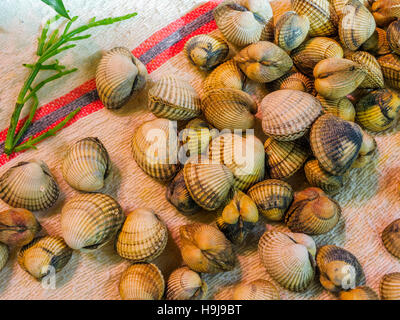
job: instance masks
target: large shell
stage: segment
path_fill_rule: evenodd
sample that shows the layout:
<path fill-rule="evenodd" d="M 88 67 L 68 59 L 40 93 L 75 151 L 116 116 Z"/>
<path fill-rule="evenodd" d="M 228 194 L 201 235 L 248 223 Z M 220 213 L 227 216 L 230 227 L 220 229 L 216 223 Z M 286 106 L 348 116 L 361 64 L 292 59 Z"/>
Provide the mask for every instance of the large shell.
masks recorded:
<path fill-rule="evenodd" d="M 204 79 L 203 84 L 203 90 L 205 94 L 212 90 L 216 89 L 227 88 L 233 89 L 242 90 L 244 85 L 245 80 L 245 76 L 238 66 L 234 59 L 230 59 L 222 64 L 216 68 Z"/>
<path fill-rule="evenodd" d="M 372 3 L 371 10 L 373 13 L 376 20 L 382 25 L 389 23 L 395 18 L 400 18 L 400 1 L 398 0 L 377 0 Z"/>
<path fill-rule="evenodd" d="M 248 195 L 252 198 L 256 205 L 260 213 L 261 213 L 270 220 L 274 221 L 278 221 L 282 220 L 285 213 L 293 200 L 294 193 L 292 187 L 286 182 L 274 179 L 267 179 L 255 185 L 248 191 Z"/>
<path fill-rule="evenodd" d="M 369 287 L 365 286 L 361 286 L 355 288 L 348 291 L 340 291 L 339 296 L 340 300 L 379 300 L 379 298 L 377 294 L 374 290 Z"/>
<path fill-rule="evenodd" d="M 59 272 L 69 261 L 72 255 L 72 249 L 68 247 L 64 240 L 60 237 L 45 236 L 36 238 L 30 243 L 21 248 L 18 254 L 18 262 L 22 269 L 26 271 L 34 277 L 39 280 L 50 273 Z"/>
<path fill-rule="evenodd" d="M 312 80 L 303 74 L 299 72 L 292 72 L 288 73 L 271 83 L 271 88 L 273 91 L 285 89 L 297 90 L 313 94 L 315 93 L 313 80 Z"/>
<path fill-rule="evenodd" d="M 348 251 L 340 247 L 333 245 L 327 245 L 320 247 L 317 253 L 316 260 L 320 273 L 320 281 L 322 286 L 327 290 L 334 293 L 338 293 L 343 290 L 348 290 L 365 284 L 365 276 L 362 267 L 355 256 Z"/>
<path fill-rule="evenodd" d="M 35 211 L 47 209 L 54 205 L 60 193 L 59 188 L 48 167 L 42 160 L 33 160 L 32 161 L 20 162 L 16 165 L 8 169 L 0 178 L 0 198 L 10 206 L 18 208 L 24 208 L 33 211 Z"/>
<path fill-rule="evenodd" d="M 92 192 L 100 190 L 104 185 L 104 181 L 109 172 L 110 166 L 110 159 L 107 151 L 99 139 L 91 137 L 88 137 L 80 140 L 70 147 L 62 163 L 62 171 L 64 178 L 70 186 L 81 191 Z"/>
<path fill-rule="evenodd" d="M 377 148 L 377 144 L 375 138 L 364 131 L 362 131 L 363 139 L 361 147 L 358 156 L 356 160 L 351 167 L 356 168 L 361 168 L 368 164 L 370 162 L 371 162 L 374 156 L 375 152 Z"/>
<path fill-rule="evenodd" d="M 358 52 L 353 52 L 346 56 L 349 59 L 359 64 L 365 70 L 366 74 L 364 81 L 360 84 L 359 88 L 369 88 L 373 89 L 380 88 L 384 88 L 384 80 L 381 68 L 376 58 L 367 52 L 363 51 L 356 51 Z"/>
<path fill-rule="evenodd" d="M 328 99 L 320 95 L 316 95 L 321 104 L 324 112 L 325 113 L 334 115 L 348 121 L 354 121 L 355 117 L 355 109 L 352 103 L 347 97 L 343 97 L 338 99 Z"/>
<path fill-rule="evenodd" d="M 266 41 L 260 41 L 250 45 L 240 51 L 234 58 L 241 70 L 245 73 L 247 77 L 257 82 L 264 83 L 273 81 L 281 77 L 291 69 L 293 65 L 292 59 L 290 57 L 285 51 L 273 43 Z"/>
<path fill-rule="evenodd" d="M 223 233 L 216 228 L 210 225 L 199 223 L 194 223 L 192 224 L 184 225 L 180 227 L 181 251 L 182 257 L 187 266 L 191 269 L 197 272 L 214 273 L 222 272 L 231 270 L 235 267 L 236 259 L 231 244 L 226 238 Z"/>
<path fill-rule="evenodd" d="M 386 249 L 394 256 L 400 259 L 400 219 L 396 219 L 398 220 L 395 220 L 386 227 L 383 231 L 381 236 L 382 238 L 383 243 Z"/>
<path fill-rule="evenodd" d="M 275 286 L 269 281 L 262 279 L 258 279 L 247 283 L 243 283 L 236 286 L 233 293 L 232 300 L 280 300 L 280 296 L 279 292 Z"/>
<path fill-rule="evenodd" d="M 187 82 L 170 75 L 163 76 L 163 77 L 154 84 L 148 93 L 148 106 L 150 111 L 154 113 L 157 117 L 170 119 L 171 120 L 189 120 L 201 114 L 201 101 L 199 96 L 193 87 Z"/>
<path fill-rule="evenodd" d="M 128 48 L 118 47 L 110 50 L 103 56 L 96 70 L 96 85 L 99 96 L 105 107 L 109 109 L 119 109 L 128 102 L 132 95 L 140 90 L 145 86 L 148 73 L 144 64 L 133 55 Z"/>
<path fill-rule="evenodd" d="M 279 90 L 266 95 L 261 102 L 260 106 L 262 113 L 262 127 L 264 132 L 269 135 L 278 140 L 294 140 L 304 135 L 316 118 L 321 114 L 322 108 L 320 102 L 310 94 L 296 90 L 286 90 Z"/>
<path fill-rule="evenodd" d="M 0 212 L 0 242 L 4 243 L 11 246 L 22 246 L 27 244 L 32 241 L 37 234 L 41 230 L 41 226 L 35 217 L 30 211 L 23 209 L 17 209 L 12 208 L 5 211 Z"/>
<path fill-rule="evenodd" d="M 118 254 L 122 257 L 133 261 L 134 262 L 149 262 L 159 256 L 165 248 L 168 238 L 168 231 L 166 226 L 152 210 L 143 208 L 138 208 L 128 214 L 120 232 L 119 232 L 115 246 Z"/>
<path fill-rule="evenodd" d="M 127 268 L 122 274 L 119 285 L 119 292 L 122 300 L 159 300 L 163 297 L 165 288 L 165 282 L 162 274 L 156 265 L 148 263 L 137 263 L 139 264 L 134 264 Z"/>
<path fill-rule="evenodd" d="M 166 296 L 168 300 L 200 300 L 205 299 L 207 292 L 208 288 L 206 282 L 201 278 L 201 274 L 189 269 L 188 267 L 182 267 L 173 271 L 170 276 L 167 283 L 167 294 Z"/>
<path fill-rule="evenodd" d="M 388 54 L 392 51 L 387 40 L 386 33 L 386 31 L 380 28 L 376 28 L 376 29 L 369 39 L 362 44 L 361 49 L 369 52 L 375 55 L 383 55 Z"/>
<path fill-rule="evenodd" d="M 396 54 L 400 54 L 400 21 L 396 20 L 390 24 L 386 32 L 387 33 L 387 37 L 388 43 L 390 47 Z"/>
<path fill-rule="evenodd" d="M 384 78 L 387 84 L 395 88 L 400 89 L 400 57 L 395 54 L 389 54 L 382 56 L 377 59 L 381 67 Z"/>
<path fill-rule="evenodd" d="M 101 247 L 107 243 L 116 233 L 120 228 L 124 220 L 124 215 L 120 206 L 113 198 L 107 195 L 98 193 L 92 194 L 79 194 L 70 199 L 64 206 L 61 213 L 61 228 L 63 237 L 68 246 L 77 250 L 82 249 L 93 250 Z"/>
<path fill-rule="evenodd" d="M 300 45 L 304 41 L 308 34 L 310 28 L 310 24 L 309 20 L 306 16 L 302 16 L 293 11 L 289 11 L 279 17 L 275 27 L 275 43 L 285 51 L 290 51 L 294 49 Z"/>
<path fill-rule="evenodd" d="M 383 276 L 381 280 L 380 287 L 380 292 L 382 300 L 400 300 L 400 272 L 393 272 L 395 273 L 390 273 Z"/>
<path fill-rule="evenodd" d="M 285 233 L 273 230 L 271 231 L 266 231 L 260 239 L 258 246 L 258 253 L 263 264 L 270 276 L 282 286 L 287 289 L 293 291 L 304 291 L 310 284 L 314 278 L 314 269 L 315 263 L 314 258 L 315 250 L 315 244 L 311 237 L 301 234 Z"/>
<path fill-rule="evenodd" d="M 9 250 L 7 245 L 3 243 L 0 242 L 0 272 L 3 269 L 7 262 L 9 257 Z"/>
<path fill-rule="evenodd" d="M 143 123 L 138 127 L 136 129 L 132 138 L 131 147 L 133 157 L 138 165 L 145 173 L 154 178 L 163 181 L 167 181 L 173 178 L 179 170 L 179 165 L 177 159 L 178 152 L 176 128 L 174 122 L 166 119 L 155 119 Z"/>

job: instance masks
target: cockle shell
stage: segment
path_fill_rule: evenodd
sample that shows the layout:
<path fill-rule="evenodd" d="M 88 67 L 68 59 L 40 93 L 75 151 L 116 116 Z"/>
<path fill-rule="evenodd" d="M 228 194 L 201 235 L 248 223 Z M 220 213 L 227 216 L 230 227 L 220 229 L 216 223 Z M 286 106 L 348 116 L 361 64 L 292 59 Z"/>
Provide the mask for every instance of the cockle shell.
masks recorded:
<path fill-rule="evenodd" d="M 92 192 L 100 190 L 104 185 L 104 181 L 108 174 L 110 169 L 110 159 L 107 151 L 104 146 L 98 138 L 89 137 L 79 140 L 70 147 L 62 163 L 62 170 L 63 176 L 69 185 L 76 189 L 81 191 Z"/>
<path fill-rule="evenodd" d="M 166 118 L 172 120 L 189 120 L 201 114 L 201 101 L 199 96 L 193 87 L 189 83 L 174 76 L 166 75 L 157 81 L 148 92 L 148 109 L 159 118 Z"/>
<path fill-rule="evenodd" d="M 361 286 L 347 291 L 340 291 L 339 296 L 340 300 L 379 300 L 379 298 L 377 294 L 374 290 L 369 287 L 365 286 Z"/>
<path fill-rule="evenodd" d="M 317 159 L 311 160 L 306 163 L 304 167 L 305 175 L 309 183 L 313 186 L 320 188 L 327 193 L 334 194 L 338 193 L 344 184 L 344 177 L 342 176 L 333 175 L 328 172 L 321 167 Z"/>
<path fill-rule="evenodd" d="M 158 180 L 165 181 L 171 180 L 175 176 L 179 169 L 179 164 L 177 160 L 178 150 L 178 146 L 176 126 L 173 121 L 165 119 L 155 119 L 143 123 L 138 127 L 135 130 L 131 143 L 131 148 L 133 157 L 140 168 L 148 175 Z"/>
<path fill-rule="evenodd" d="M 203 90 L 206 96 L 209 91 L 217 89 L 227 88 L 241 90 L 243 89 L 245 80 L 245 76 L 233 58 L 216 67 L 204 80 L 203 83 Z"/>
<path fill-rule="evenodd" d="M 9 250 L 7 245 L 3 243 L 0 242 L 0 272 L 3 269 L 7 262 L 9 257 Z"/>
<path fill-rule="evenodd" d="M 261 102 L 260 106 L 262 113 L 262 126 L 264 133 L 273 137 L 274 139 L 287 141 L 288 140 L 294 140 L 303 136 L 317 117 L 321 114 L 322 110 L 320 102 L 310 94 L 296 90 L 286 90 L 279 90 L 266 95 Z"/>
<path fill-rule="evenodd" d="M 285 213 L 293 200 L 294 193 L 292 187 L 287 183 L 283 181 L 274 179 L 268 179 L 258 183 L 249 189 L 248 194 L 254 201 L 260 213 L 270 220 L 274 221 L 278 221 L 282 220 Z"/>
<path fill-rule="evenodd" d="M 65 267 L 65 266 L 69 261 L 72 255 L 72 249 L 67 246 L 67 245 L 61 237 L 45 236 L 36 238 L 30 243 L 21 248 L 18 254 L 18 262 L 22 269 L 26 271 L 39 281 L 41 279 L 50 273 L 58 272 Z"/>
<path fill-rule="evenodd" d="M 273 42 L 274 40 L 275 27 L 274 22 L 275 17 L 273 17 L 267 22 L 261 34 L 259 41 L 266 41 Z M 274 14 L 275 16 L 275 13 Z"/>
<path fill-rule="evenodd" d="M 393 87 L 393 88 L 400 89 L 400 57 L 395 54 L 388 54 L 378 58 L 377 60 L 381 67 L 384 78 L 387 84 Z"/>
<path fill-rule="evenodd" d="M 358 156 L 356 160 L 351 167 L 356 168 L 361 168 L 368 164 L 372 159 L 374 155 L 377 148 L 377 144 L 375 138 L 364 131 L 362 131 L 363 139 L 361 147 Z"/>
<path fill-rule="evenodd" d="M 393 272 L 395 273 L 390 273 L 383 276 L 381 280 L 380 287 L 380 292 L 382 300 L 400 300 L 400 272 Z"/>
<path fill-rule="evenodd" d="M 216 228 L 210 225 L 199 223 L 194 223 L 192 224 L 184 225 L 180 227 L 181 251 L 182 257 L 187 266 L 191 269 L 197 272 L 214 273 L 222 272 L 231 270 L 235 267 L 236 259 L 231 244 L 226 238 L 223 233 Z"/>
<path fill-rule="evenodd" d="M 348 290 L 365 284 L 365 276 L 362 267 L 356 257 L 348 251 L 340 247 L 333 245 L 327 245 L 320 247 L 317 253 L 316 260 L 320 273 L 320 284 L 327 290 L 334 293 L 338 293 L 343 290 Z"/>
<path fill-rule="evenodd" d="M 314 89 L 314 84 L 312 80 L 303 74 L 299 72 L 291 72 L 293 73 L 288 73 L 276 80 L 272 82 L 270 86 L 273 91 L 285 89 L 297 90 L 305 92 L 310 94 L 314 94 L 315 90 Z"/>
<path fill-rule="evenodd" d="M 317 95 L 317 98 L 320 102 L 322 106 L 324 113 L 331 114 L 341 118 L 348 121 L 354 121 L 355 117 L 355 109 L 352 103 L 347 97 L 343 97 L 338 99 L 328 99 L 320 95 Z"/>
<path fill-rule="evenodd" d="M 400 54 L 400 23 L 398 19 L 390 24 L 386 32 L 387 33 L 387 37 L 388 43 L 390 47 L 396 54 Z"/>
<path fill-rule="evenodd" d="M 20 162 L 7 170 L 0 178 L 0 198 L 10 206 L 18 208 L 24 208 L 33 211 L 37 211 L 47 209 L 54 205 L 60 193 L 59 188 L 48 167 L 42 160 L 33 160 L 31 161 Z"/>
<path fill-rule="evenodd" d="M 161 254 L 165 248 L 168 238 L 168 231 L 166 226 L 164 223 L 152 210 L 143 208 L 138 208 L 128 214 L 120 232 L 118 234 L 115 246 L 117 253 L 123 258 L 131 260 L 135 263 L 138 262 L 149 262 L 153 260 Z"/>
<path fill-rule="evenodd" d="M 279 292 L 275 286 L 269 281 L 262 279 L 258 279 L 247 283 L 243 283 L 236 286 L 233 293 L 232 300 L 280 300 L 280 296 Z"/>
<path fill-rule="evenodd" d="M 395 18 L 400 18 L 400 1 L 398 0 L 377 0 L 372 3 L 371 10 L 372 11 L 377 22 L 383 25 L 387 24 Z"/>
<path fill-rule="evenodd" d="M 314 277 L 315 261 L 314 262 L 315 249 L 315 244 L 311 237 L 301 234 L 285 233 L 272 230 L 264 233 L 260 239 L 258 246 L 258 253 L 263 264 L 270 276 L 283 287 L 289 290 L 298 292 L 303 291 L 310 285 Z"/>
<path fill-rule="evenodd" d="M 73 249 L 79 250 L 81 249 L 94 250 L 99 248 L 106 244 L 116 233 L 122 225 L 125 217 L 119 204 L 111 197 L 107 195 L 99 193 L 91 194 L 79 194 L 70 199 L 64 206 L 61 213 L 61 225 L 62 235 L 66 243 Z"/>
<path fill-rule="evenodd" d="M 96 85 L 99 96 L 105 107 L 109 109 L 118 109 L 127 103 L 134 93 L 138 92 L 145 86 L 148 73 L 144 64 L 133 55 L 128 48 L 118 47 L 110 50 L 102 57 L 96 71 Z"/>
<path fill-rule="evenodd" d="M 119 285 L 119 292 L 122 300 L 159 300 L 163 297 L 165 288 L 165 283 L 163 275 L 156 265 L 149 263 L 138 263 L 132 265 L 125 270 L 122 274 Z"/>
<path fill-rule="evenodd" d="M 396 219 L 398 220 L 395 220 L 386 227 L 383 231 L 381 236 L 382 238 L 383 243 L 386 249 L 394 256 L 400 259 L 400 219 Z"/>
<path fill-rule="evenodd" d="M 166 296 L 168 300 L 203 300 L 207 293 L 208 288 L 206 282 L 202 279 L 200 274 L 192 270 L 185 266 L 180 268 L 173 271 L 170 276 L 167 283 L 167 294 Z"/>
<path fill-rule="evenodd" d="M 32 241 L 37 234 L 41 230 L 41 226 L 34 215 L 30 211 L 23 209 L 12 208 L 5 211 L 0 212 L 0 242 L 4 243 L 11 246 L 22 246 L 27 244 Z"/>
<path fill-rule="evenodd" d="M 306 16 L 302 16 L 293 11 L 289 11 L 279 17 L 275 27 L 275 43 L 285 51 L 290 51 L 294 49 L 300 45 L 304 41 L 308 34 L 310 28 L 310 24 L 309 20 Z"/>
<path fill-rule="evenodd" d="M 391 53 L 391 49 L 387 40 L 386 33 L 386 31 L 380 28 L 376 28 L 376 29 L 369 39 L 362 44 L 361 49 L 369 52 L 375 55 L 385 55 Z"/>

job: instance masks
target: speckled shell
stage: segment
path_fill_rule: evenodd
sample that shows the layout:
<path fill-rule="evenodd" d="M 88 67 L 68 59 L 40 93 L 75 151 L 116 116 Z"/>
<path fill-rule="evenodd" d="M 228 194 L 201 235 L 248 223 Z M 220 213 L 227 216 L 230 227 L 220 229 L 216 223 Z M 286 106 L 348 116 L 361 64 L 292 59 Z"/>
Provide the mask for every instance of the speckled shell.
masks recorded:
<path fill-rule="evenodd" d="M 107 195 L 98 193 L 92 194 L 79 194 L 70 199 L 64 206 L 61 213 L 61 225 L 62 235 L 67 245 L 73 249 L 94 250 L 100 248 L 113 238 L 122 225 L 125 217 L 119 204 L 111 197 Z"/>
<path fill-rule="evenodd" d="M 18 208 L 24 208 L 33 211 L 37 211 L 47 209 L 54 205 L 60 193 L 59 188 L 48 167 L 43 161 L 38 160 L 20 162 L 5 171 L 0 178 L 0 198 L 10 206 Z"/>
<path fill-rule="evenodd" d="M 219 29 L 227 40 L 232 43 L 239 46 L 244 46 L 257 41 L 260 39 L 264 27 L 272 17 L 272 9 L 268 0 L 225 0 L 215 8 L 213 12 L 215 21 Z"/>
<path fill-rule="evenodd" d="M 361 168 L 368 164 L 370 162 L 371 162 L 377 149 L 377 144 L 375 138 L 364 131 L 362 131 L 363 139 L 363 141 L 357 158 L 355 162 L 353 163 L 352 167 L 355 168 Z"/>
<path fill-rule="evenodd" d="M 316 258 L 317 265 L 320 272 L 320 284 L 327 290 L 334 293 L 338 293 L 343 290 L 353 289 L 358 286 L 365 284 L 365 276 L 362 267 L 356 257 L 348 251 L 340 247 L 333 245 L 326 245 L 319 248 Z"/>
<path fill-rule="evenodd" d="M 376 28 L 376 29 L 369 39 L 362 44 L 361 49 L 369 52 L 375 55 L 385 55 L 390 53 L 391 49 L 387 40 L 386 33 L 386 31 L 380 28 Z"/>
<path fill-rule="evenodd" d="M 0 272 L 3 269 L 7 262 L 9 257 L 9 250 L 7 245 L 0 242 Z"/>
<path fill-rule="evenodd" d="M 202 279 L 200 274 L 192 270 L 185 266 L 180 268 L 173 271 L 170 276 L 167 283 L 167 294 L 166 296 L 168 300 L 202 300 L 206 297 L 208 288 L 206 282 Z"/>
<path fill-rule="evenodd" d="M 348 291 L 340 291 L 339 296 L 340 300 L 379 300 L 379 298 L 377 294 L 374 290 L 369 287 L 365 286 L 361 286 L 355 288 Z"/>
<path fill-rule="evenodd" d="M 309 20 L 306 16 L 302 16 L 293 11 L 289 11 L 279 17 L 275 27 L 275 43 L 285 51 L 290 51 L 294 49 L 300 45 L 304 41 L 308 34 L 310 28 L 310 24 Z"/>
<path fill-rule="evenodd" d="M 270 84 L 270 87 L 273 91 L 286 89 L 297 90 L 305 92 L 311 94 L 315 93 L 313 80 L 312 80 L 303 74 L 299 72 L 292 72 L 286 74 L 278 79 L 274 81 Z"/>
<path fill-rule="evenodd" d="M 235 286 L 232 298 L 232 300 L 280 300 L 280 296 L 279 292 L 275 286 L 269 281 L 262 279 L 258 279 L 247 283 L 242 283 L 236 286 Z"/>
<path fill-rule="evenodd" d="M 138 263 L 132 265 L 125 270 L 122 274 L 119 285 L 119 292 L 122 300 L 159 300 L 163 297 L 165 288 L 165 283 L 163 275 L 156 265 L 149 263 Z"/>
<path fill-rule="evenodd" d="M 60 237 L 45 236 L 36 238 L 30 243 L 20 249 L 17 260 L 22 269 L 26 271 L 34 277 L 39 280 L 50 273 L 58 272 L 63 269 L 70 259 L 72 255 L 72 249 L 68 247 L 64 240 Z"/>
<path fill-rule="evenodd" d="M 320 188 L 327 193 L 334 194 L 338 193 L 344 184 L 344 177 L 342 176 L 333 175 L 328 172 L 321 167 L 317 159 L 311 160 L 306 163 L 304 167 L 305 175 L 308 182 L 313 186 Z"/>
<path fill-rule="evenodd" d="M 300 238 L 296 238 L 296 234 L 290 233 L 285 233 L 273 230 L 271 231 L 266 231 L 260 239 L 258 246 L 258 253 L 263 264 L 270 276 L 283 287 L 289 290 L 298 292 L 303 291 L 308 287 L 314 278 L 314 269 L 315 263 L 313 253 L 315 254 L 315 244 L 311 237 L 300 234 Z"/>
<path fill-rule="evenodd" d="M 380 64 L 385 81 L 391 86 L 395 88 L 400 89 L 400 57 L 395 54 L 387 54 L 389 55 L 385 55 L 378 58 L 378 63 Z"/>
<path fill-rule="evenodd" d="M 387 37 L 388 43 L 390 47 L 396 54 L 400 54 L 400 21 L 396 20 L 390 24 L 386 32 L 387 33 Z"/>
<path fill-rule="evenodd" d="M 181 79 L 176 78 L 175 76 L 168 75 L 163 77 L 154 84 L 148 93 L 148 109 L 159 118 L 166 118 L 172 120 L 189 120 L 201 114 L 201 101 L 199 96 L 193 87 L 187 82 Z"/>
<path fill-rule="evenodd" d="M 398 220 L 395 220 L 386 227 L 383 231 L 381 236 L 382 238 L 383 243 L 386 249 L 394 256 L 400 259 L 400 219 L 396 219 Z"/>
<path fill-rule="evenodd" d="M 134 160 L 143 171 L 150 176 L 158 180 L 165 181 L 171 180 L 175 176 L 179 169 L 179 165 L 177 162 L 177 156 L 178 152 L 176 128 L 174 122 L 166 119 L 155 119 L 140 124 L 135 130 L 131 143 L 131 149 Z M 176 135 L 176 138 L 169 136 L 171 135 Z"/>
<path fill-rule="evenodd" d="M 380 292 L 382 300 L 400 300 L 400 272 L 393 272 L 395 273 L 390 273 L 383 276 L 380 283 Z"/>
<path fill-rule="evenodd" d="M 315 157 L 317 158 L 322 168 L 333 175 L 343 175 L 351 166 L 357 157 L 362 143 L 362 134 L 361 130 L 357 124 L 350 122 L 329 114 L 326 114 L 317 119 L 317 121 L 312 125 L 310 136 L 310 144 Z"/>
<path fill-rule="evenodd" d="M 373 132 L 382 132 L 395 126 L 399 117 L 400 105 L 400 96 L 395 92 L 388 89 L 380 89 L 371 92 L 359 100 L 356 106 L 356 121 L 364 128 Z"/>
<path fill-rule="evenodd" d="M 144 64 L 133 55 L 128 48 L 118 47 L 107 52 L 101 59 L 96 71 L 96 85 L 99 96 L 105 107 L 109 109 L 118 109 L 127 103 L 133 94 L 139 91 L 145 86 L 148 73 Z"/>
<path fill-rule="evenodd" d="M 165 248 L 168 238 L 168 231 L 166 226 L 164 223 L 152 210 L 143 208 L 138 208 L 128 214 L 120 232 L 118 234 L 115 246 L 117 253 L 122 257 L 133 261 L 134 263 L 139 262 L 149 262 L 153 260 L 161 254 Z"/>
<path fill-rule="evenodd" d="M 279 78 L 289 71 L 293 66 L 292 58 L 282 49 L 273 43 L 266 41 L 260 41 L 250 45 L 241 50 L 234 58 L 241 70 L 245 73 L 247 77 L 257 82 L 264 83 L 273 81 Z"/>
<path fill-rule="evenodd" d="M 242 90 L 244 85 L 245 80 L 245 76 L 238 66 L 234 59 L 230 59 L 222 64 L 216 68 L 207 76 L 203 82 L 203 90 L 206 96 L 209 91 L 216 89 L 227 88 L 233 89 Z"/>
<path fill-rule="evenodd" d="M 356 112 L 354 106 L 350 100 L 346 97 L 331 100 L 324 97 L 320 95 L 317 95 L 317 98 L 320 102 L 322 106 L 324 113 L 331 114 L 341 118 L 348 121 L 354 121 Z"/>
<path fill-rule="evenodd" d="M 278 140 L 294 140 L 303 136 L 317 117 L 321 114 L 322 110 L 320 102 L 310 94 L 296 90 L 286 90 L 279 90 L 266 95 L 261 102 L 260 106 L 262 114 L 262 127 L 265 134 L 269 135 Z"/>
<path fill-rule="evenodd" d="M 89 137 L 79 140 L 70 147 L 65 156 L 62 163 L 62 170 L 63 176 L 69 185 L 78 190 L 88 192 L 92 192 L 97 191 L 103 188 L 105 179 L 109 173 L 111 163 L 108 153 L 104 146 L 98 138 Z"/>
<path fill-rule="evenodd" d="M 231 244 L 226 238 L 223 233 L 216 228 L 210 225 L 199 223 L 194 223 L 181 226 L 179 230 L 181 242 L 181 252 L 183 260 L 188 267 L 196 272 L 215 273 L 232 270 L 235 266 L 236 260 Z"/>

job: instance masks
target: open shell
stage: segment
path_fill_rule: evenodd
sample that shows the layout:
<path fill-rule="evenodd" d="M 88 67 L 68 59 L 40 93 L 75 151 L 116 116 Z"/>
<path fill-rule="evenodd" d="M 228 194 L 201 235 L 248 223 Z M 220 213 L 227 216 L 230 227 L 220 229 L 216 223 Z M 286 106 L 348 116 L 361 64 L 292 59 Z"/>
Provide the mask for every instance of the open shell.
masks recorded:
<path fill-rule="evenodd" d="M 387 33 L 387 37 L 388 43 L 390 47 L 396 54 L 400 54 L 400 23 L 398 19 L 390 24 L 386 32 Z"/>
<path fill-rule="evenodd" d="M 317 98 L 320 102 L 322 106 L 324 113 L 331 114 L 338 117 L 342 118 L 344 120 L 350 121 L 354 121 L 356 112 L 353 104 L 347 97 L 343 97 L 338 99 L 328 99 L 320 95 L 317 95 Z"/>
<path fill-rule="evenodd" d="M 167 283 L 167 294 L 166 296 L 168 300 L 202 300 L 206 297 L 208 288 L 206 282 L 201 278 L 201 274 L 189 269 L 188 267 L 182 267 L 173 271 L 170 276 Z"/>
<path fill-rule="evenodd" d="M 247 283 L 243 283 L 236 286 L 233 293 L 232 300 L 280 300 L 280 296 L 279 292 L 275 286 L 269 281 L 262 279 L 258 279 Z"/>
<path fill-rule="evenodd" d="M 311 94 L 315 93 L 313 80 L 312 80 L 303 74 L 299 72 L 290 72 L 276 80 L 272 82 L 270 87 L 273 91 L 285 89 L 297 90 L 305 92 Z"/>
<path fill-rule="evenodd" d="M 400 259 L 400 219 L 396 219 L 398 220 L 395 220 L 386 227 L 383 231 L 381 236 L 382 238 L 383 243 L 386 249 L 394 256 Z"/>
<path fill-rule="evenodd" d="M 275 43 L 285 51 L 290 51 L 294 49 L 300 45 L 304 41 L 308 34 L 310 28 L 310 24 L 309 20 L 306 16 L 302 16 L 293 11 L 289 11 L 279 17 L 275 27 Z"/>
<path fill-rule="evenodd" d="M 369 287 L 365 286 L 361 286 L 355 288 L 348 291 L 340 291 L 339 296 L 340 300 L 379 300 L 379 298 L 377 294 L 374 290 Z"/>
<path fill-rule="evenodd" d="M 7 262 L 9 258 L 9 250 L 7 245 L 5 244 L 0 242 L 0 271 L 2 270 L 7 263 Z"/>
<path fill-rule="evenodd" d="M 395 273 L 390 273 L 383 276 L 381 280 L 380 287 L 380 292 L 382 300 L 400 300 L 400 272 L 393 272 Z"/>
<path fill-rule="evenodd" d="M 395 88 L 400 89 L 400 57 L 395 54 L 388 54 L 378 58 L 377 60 L 381 67 L 384 78 L 387 84 Z"/>
<path fill-rule="evenodd" d="M 216 89 L 228 88 L 233 89 L 242 90 L 244 85 L 245 80 L 245 76 L 238 66 L 234 59 L 230 59 L 217 67 L 204 79 L 203 84 L 203 90 L 206 96 L 209 91 Z"/>

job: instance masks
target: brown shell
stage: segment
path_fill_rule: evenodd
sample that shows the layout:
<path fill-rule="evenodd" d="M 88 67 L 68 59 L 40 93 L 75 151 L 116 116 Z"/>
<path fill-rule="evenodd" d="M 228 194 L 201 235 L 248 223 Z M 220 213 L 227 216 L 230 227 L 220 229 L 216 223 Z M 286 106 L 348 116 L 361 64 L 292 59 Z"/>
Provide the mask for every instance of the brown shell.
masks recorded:
<path fill-rule="evenodd" d="M 369 287 L 365 286 L 361 286 L 355 288 L 348 291 L 340 291 L 339 296 L 340 300 L 379 300 L 379 296 L 378 295 L 374 290 Z"/>
<path fill-rule="evenodd" d="M 216 68 L 204 79 L 203 84 L 203 90 L 206 96 L 209 91 L 216 89 L 227 88 L 242 90 L 244 85 L 245 80 L 245 76 L 238 66 L 234 59 L 230 59 L 220 65 Z"/>
<path fill-rule="evenodd" d="M 273 91 L 285 89 L 297 90 L 305 92 L 314 95 L 315 91 L 314 86 L 314 82 L 310 78 L 299 72 L 292 72 L 284 75 L 278 79 L 272 82 L 270 86 Z"/>
<path fill-rule="evenodd" d="M 400 300 L 400 272 L 393 272 L 395 273 L 390 273 L 383 276 L 380 283 L 380 292 L 382 300 Z"/>
<path fill-rule="evenodd" d="M 317 97 L 321 104 L 324 112 L 325 113 L 334 115 L 348 121 L 354 121 L 356 112 L 353 104 L 347 97 L 343 97 L 338 99 L 328 99 L 318 94 Z"/>
<path fill-rule="evenodd" d="M 394 256 L 400 259 L 400 219 L 396 219 L 398 220 L 395 220 L 386 227 L 383 231 L 381 236 L 382 238 L 383 243 L 386 249 Z"/>
<path fill-rule="evenodd" d="M 206 282 L 202 278 L 200 274 L 192 270 L 185 266 L 180 268 L 173 271 L 170 276 L 167 283 L 167 292 L 166 296 L 168 300 L 201 300 L 206 298 L 208 288 Z"/>
<path fill-rule="evenodd" d="M 400 89 L 400 57 L 395 54 L 388 54 L 378 58 L 377 60 L 381 67 L 384 78 L 387 84 L 395 88 Z"/>
<path fill-rule="evenodd" d="M 242 283 L 236 286 L 235 286 L 232 298 L 232 300 L 280 300 L 280 296 L 279 292 L 275 286 L 269 281 L 262 279 L 258 279 L 247 283 Z"/>
<path fill-rule="evenodd" d="M 361 49 L 369 52 L 375 55 L 383 55 L 388 54 L 392 51 L 387 40 L 386 33 L 386 31 L 380 28 L 376 28 L 376 29 L 369 39 L 362 44 Z"/>
<path fill-rule="evenodd" d="M 390 47 L 396 54 L 400 54 L 400 23 L 398 19 L 390 24 L 386 32 L 387 32 L 387 37 L 388 43 Z"/>

